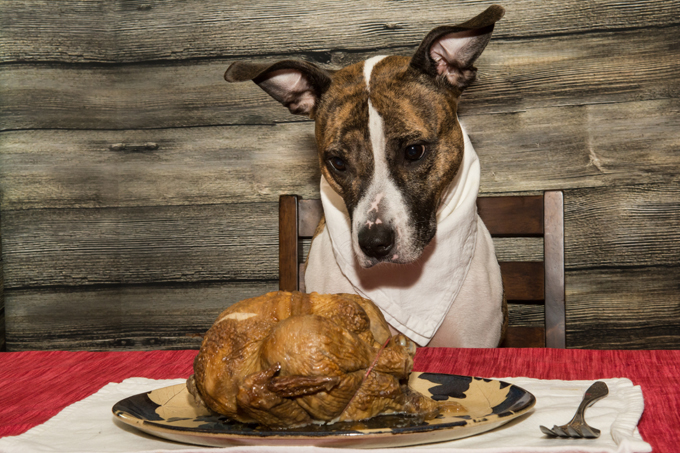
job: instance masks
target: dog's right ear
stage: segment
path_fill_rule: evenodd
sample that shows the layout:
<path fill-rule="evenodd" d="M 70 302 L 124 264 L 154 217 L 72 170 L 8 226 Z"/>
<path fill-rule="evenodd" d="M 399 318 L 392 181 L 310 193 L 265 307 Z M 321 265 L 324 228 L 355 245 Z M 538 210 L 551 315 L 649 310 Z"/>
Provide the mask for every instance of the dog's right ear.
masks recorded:
<path fill-rule="evenodd" d="M 291 113 L 307 115 L 313 118 L 315 109 L 323 93 L 327 90 L 331 83 L 331 73 L 307 62 L 292 60 L 284 60 L 273 64 L 242 62 L 236 62 L 230 65 L 224 76 L 227 82 L 237 82 L 252 80 L 271 96 L 289 109 Z"/>

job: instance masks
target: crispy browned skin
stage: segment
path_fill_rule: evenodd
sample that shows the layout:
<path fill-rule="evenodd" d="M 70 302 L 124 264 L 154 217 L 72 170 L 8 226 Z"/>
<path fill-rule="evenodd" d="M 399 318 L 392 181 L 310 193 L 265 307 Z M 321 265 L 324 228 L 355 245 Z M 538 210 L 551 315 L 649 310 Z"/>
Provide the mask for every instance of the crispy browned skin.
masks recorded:
<path fill-rule="evenodd" d="M 404 413 L 432 417 L 438 414 L 439 408 L 436 402 L 408 388 L 406 381 L 412 368 L 415 345 L 402 335 L 391 337 L 387 323 L 381 313 L 370 301 L 351 294 L 327 295 L 280 292 L 274 292 L 240 302 L 223 311 L 205 337 L 200 352 L 194 363 L 194 373 L 187 382 L 190 392 L 212 410 L 240 422 L 256 422 L 264 426 L 279 428 L 301 426 L 315 422 L 354 421 L 385 413 Z"/>

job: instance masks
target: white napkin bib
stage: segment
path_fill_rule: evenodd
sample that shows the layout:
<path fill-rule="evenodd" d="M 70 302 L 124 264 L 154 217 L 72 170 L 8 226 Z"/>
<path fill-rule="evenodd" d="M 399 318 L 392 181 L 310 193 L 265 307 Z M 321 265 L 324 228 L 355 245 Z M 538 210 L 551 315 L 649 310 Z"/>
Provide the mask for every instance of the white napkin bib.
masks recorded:
<path fill-rule="evenodd" d="M 464 155 L 460 169 L 444 195 L 437 213 L 438 222 L 436 236 L 426 248 L 418 261 L 409 265 L 395 264 L 382 264 L 366 269 L 357 264 L 351 245 L 351 229 L 349 216 L 343 199 L 330 186 L 323 176 L 321 182 L 321 196 L 326 223 L 323 233 L 313 240 L 305 277 L 306 291 L 324 293 L 349 292 L 333 276 L 329 259 L 332 255 L 343 276 L 351 285 L 351 291 L 371 300 L 381 309 L 388 323 L 420 345 L 427 345 L 443 321 L 466 279 L 475 250 L 478 231 L 476 200 L 480 182 L 480 167 L 478 158 L 467 134 L 461 126 L 464 138 Z"/>

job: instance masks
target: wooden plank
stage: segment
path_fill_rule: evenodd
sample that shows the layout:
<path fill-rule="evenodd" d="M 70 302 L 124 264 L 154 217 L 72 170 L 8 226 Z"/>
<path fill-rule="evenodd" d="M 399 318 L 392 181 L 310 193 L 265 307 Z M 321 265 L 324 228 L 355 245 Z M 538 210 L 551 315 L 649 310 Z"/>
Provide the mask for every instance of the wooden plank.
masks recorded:
<path fill-rule="evenodd" d="M 477 199 L 478 213 L 492 236 L 519 236 L 530 237 L 543 235 L 543 196 L 531 196 L 529 197 L 481 197 Z"/>
<path fill-rule="evenodd" d="M 603 349 L 676 349 L 680 343 L 680 293 L 677 288 L 680 277 L 680 268 L 675 260 L 677 265 L 665 267 L 647 267 L 643 266 L 626 269 L 590 269 L 567 271 L 567 333 L 569 348 Z"/>
<path fill-rule="evenodd" d="M 500 194 L 517 191 L 550 190 L 652 183 L 666 184 L 675 178 L 679 158 L 680 137 L 673 132 L 680 119 L 680 102 L 674 100 L 664 101 L 654 101 L 613 104 L 570 106 L 541 109 L 532 109 L 513 115 L 473 116 L 462 119 L 480 158 L 482 173 L 481 194 Z"/>
<path fill-rule="evenodd" d="M 219 313 L 235 302 L 276 290 L 277 281 L 188 285 L 121 286 L 84 289 L 12 290 L 7 291 L 8 347 L 9 351 L 34 350 L 138 350 L 196 348 L 200 346 L 202 336 L 217 318 Z"/>
<path fill-rule="evenodd" d="M 275 126 L 249 126 L 117 131 L 66 131 L 58 130 L 5 132 L 0 135 L 0 183 L 4 191 L 0 206 L 4 210 L 36 208 L 104 207 L 254 202 L 277 202 L 279 194 L 290 193 L 318 199 L 319 172 L 312 123 L 288 123 Z M 674 132 L 680 121 L 680 100 L 668 100 L 532 109 L 520 113 L 471 116 L 463 119 L 480 159 L 482 171 L 481 194 L 491 194 L 648 183 L 666 183 L 676 178 L 680 160 L 680 137 Z M 120 150 L 112 145 L 121 143 L 141 145 L 141 149 Z M 143 148 L 146 143 L 157 144 L 155 149 Z"/>
<path fill-rule="evenodd" d="M 222 281 L 278 280 L 278 211 L 276 203 L 101 209 L 5 211 L 2 218 L 5 288 L 115 284 L 177 283 Z"/>
<path fill-rule="evenodd" d="M 6 132 L 0 136 L 0 185 L 5 189 L 1 207 L 5 210 L 33 208 L 97 207 L 211 204 L 220 203 L 277 202 L 280 193 L 295 193 L 305 196 L 318 195 L 320 174 L 313 136 L 313 124 L 306 123 L 274 126 L 197 128 L 162 130 L 102 131 L 60 131 Z M 121 149 L 120 144 L 128 144 L 130 149 Z"/>
<path fill-rule="evenodd" d="M 222 75 L 234 58 L 177 63 L 93 66 L 89 65 L 52 65 L 26 63 L 0 66 L 0 77 L 3 81 L 3 107 L 0 117 L 0 130 L 53 128 L 76 129 L 135 129 L 240 124 L 271 124 L 277 122 L 306 121 L 305 117 L 291 114 L 253 83 L 227 84 Z M 462 117 L 487 113 L 514 112 L 560 105 L 581 105 L 672 98 L 680 87 L 680 82 L 675 75 L 680 71 L 680 25 L 648 30 L 626 30 L 615 33 L 600 33 L 551 38 L 543 36 L 530 41 L 493 41 L 478 62 L 478 79 L 462 97 L 460 112 Z M 380 54 L 410 55 L 416 48 L 372 47 L 370 51 L 338 55 L 328 67 L 336 68 Z M 306 51 L 298 49 L 290 58 L 308 59 Z M 254 52 L 248 59 L 261 58 Z"/>
<path fill-rule="evenodd" d="M 670 182 L 666 184 L 582 189 L 565 192 L 565 245 L 566 267 L 571 270 L 626 267 L 659 266 L 678 266 L 680 254 L 680 184 Z"/>
<path fill-rule="evenodd" d="M 140 3 L 62 1 L 41 3 L 39 9 L 34 3 L 4 0 L 1 4 L 0 45 L 3 49 L 2 61 L 133 62 L 152 60 L 180 60 L 230 55 L 283 54 L 302 49 L 320 59 L 328 58 L 329 49 L 338 48 L 347 52 L 393 46 L 414 46 L 434 27 L 464 21 L 480 13 L 489 3 L 435 3 L 419 0 L 406 3 L 365 1 L 354 3 L 351 7 L 331 0 L 287 1 L 260 4 L 241 0 L 225 4 L 197 0 L 178 2 L 151 1 Z M 591 3 L 551 0 L 538 3 L 527 0 L 504 2 L 507 12 L 494 31 L 494 38 L 500 40 L 555 35 L 572 37 L 591 30 L 652 29 L 674 23 L 678 16 L 677 3 L 659 0 L 640 2 L 605 0 Z"/>

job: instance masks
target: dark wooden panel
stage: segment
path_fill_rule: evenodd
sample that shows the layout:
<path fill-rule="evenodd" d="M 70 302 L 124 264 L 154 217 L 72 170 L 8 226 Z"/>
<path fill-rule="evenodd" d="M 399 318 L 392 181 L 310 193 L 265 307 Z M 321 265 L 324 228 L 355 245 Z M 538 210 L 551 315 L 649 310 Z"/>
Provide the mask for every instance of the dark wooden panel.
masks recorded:
<path fill-rule="evenodd" d="M 281 196 L 279 202 L 279 289 L 283 291 L 295 291 L 299 290 L 299 272 L 298 267 L 299 259 L 298 254 L 299 250 L 298 243 L 298 198 L 295 196 Z"/>
<path fill-rule="evenodd" d="M 500 264 L 505 296 L 508 301 L 540 301 L 544 300 L 544 266 L 543 262 L 501 262 Z"/>
<path fill-rule="evenodd" d="M 513 197 L 481 197 L 477 199 L 478 212 L 492 236 L 541 236 L 543 232 L 543 196 L 538 196 L 517 198 Z"/>
<path fill-rule="evenodd" d="M 224 72 L 233 59 L 218 59 L 178 63 L 92 66 L 25 64 L 0 66 L 0 77 L 3 81 L 3 108 L 0 114 L 0 128 L 6 130 L 46 128 L 89 129 L 136 129 L 238 124 L 272 124 L 276 122 L 306 121 L 306 117 L 291 114 L 253 83 L 227 84 L 222 77 Z M 539 108 L 628 102 L 674 98 L 680 87 L 680 81 L 675 76 L 680 70 L 680 26 L 651 29 L 577 35 L 564 38 L 541 37 L 530 41 L 492 41 L 478 62 L 478 79 L 463 96 L 460 105 L 461 117 L 481 114 L 519 112 Z M 357 53 L 338 53 L 329 66 L 336 68 L 380 54 L 410 55 L 416 48 L 379 48 L 372 46 L 370 51 Z M 309 54 L 298 47 L 289 58 L 306 58 Z M 262 58 L 254 50 L 251 59 Z"/>
<path fill-rule="evenodd" d="M 278 211 L 276 203 L 257 203 L 201 206 L 102 209 L 5 211 L 2 217 L 5 288 L 95 285 L 100 284 L 143 284 L 151 282 L 177 282 L 278 280 Z"/>
<path fill-rule="evenodd" d="M 508 327 L 505 337 L 500 346 L 507 348 L 540 348 L 545 347 L 545 329 L 540 327 Z"/>
<path fill-rule="evenodd" d="M 235 302 L 276 290 L 278 285 L 276 281 L 187 285 L 129 286 L 73 289 L 69 288 L 41 290 L 7 290 L 8 348 L 12 351 L 39 349 L 66 350 L 137 350 L 195 348 L 200 347 L 201 337 L 217 318 L 219 313 Z"/>
<path fill-rule="evenodd" d="M 591 269 L 567 271 L 567 343 L 570 348 L 603 349 L 677 349 L 680 344 L 680 293 L 678 285 L 680 281 L 680 265 L 664 267 L 647 267 L 643 266 L 626 269 Z"/>
<path fill-rule="evenodd" d="M 296 49 L 304 49 L 320 60 L 328 58 L 328 49 L 337 48 L 352 52 L 360 49 L 415 45 L 435 26 L 459 23 L 479 13 L 491 3 L 434 3 L 424 0 L 408 2 L 356 2 L 349 8 L 345 4 L 328 0 L 255 3 L 241 0 L 228 3 L 193 1 L 174 2 L 148 1 L 142 2 L 84 2 L 72 0 L 44 3 L 37 7 L 31 2 L 3 2 L 0 42 L 4 61 L 34 61 L 102 62 L 189 59 L 228 55 L 285 54 Z M 499 40 L 553 35 L 573 37 L 590 30 L 620 30 L 640 27 L 649 30 L 677 21 L 677 4 L 660 0 L 628 4 L 612 0 L 585 3 L 572 0 L 568 2 L 553 0 L 538 3 L 528 0 L 504 1 L 507 12 L 494 31 L 494 36 Z"/>
<path fill-rule="evenodd" d="M 319 174 L 312 123 L 296 123 L 273 126 L 250 126 L 128 131 L 38 131 L 5 132 L 0 135 L 0 184 L 4 190 L 2 209 L 132 206 L 258 202 L 277 202 L 281 193 L 293 193 L 308 198 L 318 198 Z M 680 101 L 669 100 L 583 106 L 572 106 L 529 110 L 521 113 L 471 116 L 463 119 L 481 161 L 481 194 L 535 191 L 648 183 L 666 183 L 676 178 L 680 160 L 680 136 L 674 132 L 680 120 Z M 159 147 L 151 150 L 128 151 L 111 149 L 117 143 L 139 144 L 154 143 Z"/>

